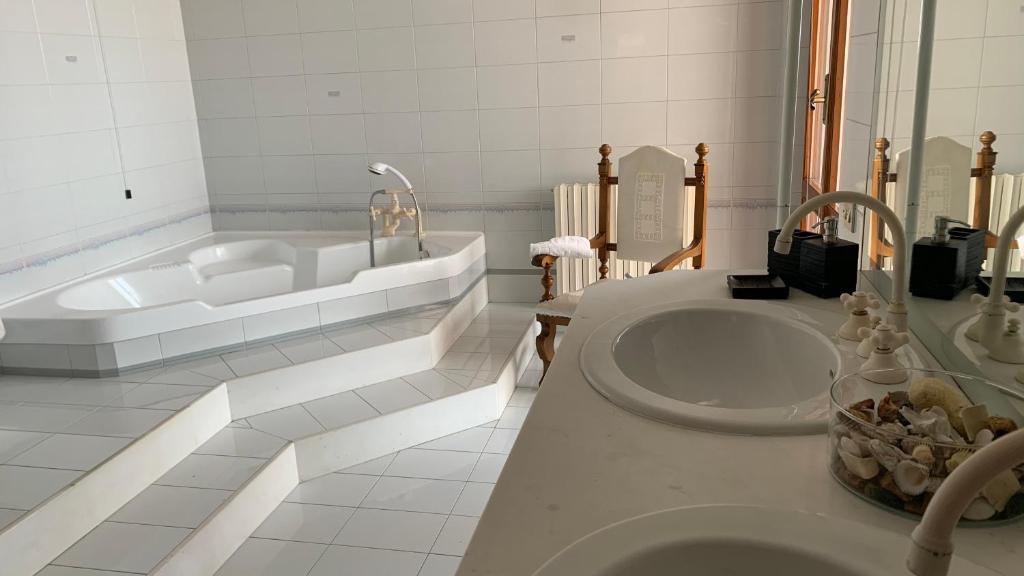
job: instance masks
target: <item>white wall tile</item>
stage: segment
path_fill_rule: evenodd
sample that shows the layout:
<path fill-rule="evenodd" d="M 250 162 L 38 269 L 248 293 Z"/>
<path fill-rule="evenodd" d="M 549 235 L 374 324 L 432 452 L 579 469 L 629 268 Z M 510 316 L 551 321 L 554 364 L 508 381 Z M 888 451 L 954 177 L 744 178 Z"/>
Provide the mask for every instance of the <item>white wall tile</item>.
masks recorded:
<path fill-rule="evenodd" d="M 536 14 L 535 0 L 473 0 L 473 8 L 476 21 L 506 20 L 522 18 L 533 18 Z"/>
<path fill-rule="evenodd" d="M 4 78 L 5 84 L 42 84 L 46 82 L 46 69 L 43 63 L 43 56 L 39 37 L 35 34 L 15 32 L 0 32 L 0 78 Z"/>
<path fill-rule="evenodd" d="M 189 41 L 188 47 L 192 77 L 196 79 L 218 79 L 247 77 L 249 73 L 249 65 L 247 44 L 245 38 L 232 38 Z M 112 73 L 115 68 L 110 58 L 115 42 L 119 45 L 116 51 L 123 54 L 122 58 L 127 64 L 132 54 L 128 46 L 135 45 L 135 54 L 141 70 L 141 58 L 138 54 L 137 42 L 117 39 L 104 39 L 103 44 L 104 52 L 107 56 L 107 63 Z M 133 81 L 128 79 L 122 79 L 118 81 Z"/>
<path fill-rule="evenodd" d="M 206 158 L 205 163 L 205 169 L 207 182 L 210 193 L 218 195 L 229 194 L 241 194 L 264 193 L 264 187 L 262 169 L 262 163 L 258 157 L 225 157 L 221 158 Z"/>
<path fill-rule="evenodd" d="M 539 148 L 539 125 L 538 110 L 531 108 L 480 110 L 479 115 L 480 130 L 479 137 L 481 150 L 527 150 Z"/>
<path fill-rule="evenodd" d="M 138 37 L 139 33 L 136 20 L 133 0 L 93 0 L 97 31 L 100 36 L 131 37 Z"/>
<path fill-rule="evenodd" d="M 601 20 L 598 14 L 542 18 L 537 19 L 538 60 L 542 62 L 557 62 L 571 60 L 582 60 L 599 59 L 601 55 Z"/>
<path fill-rule="evenodd" d="M 362 92 L 360 75 L 356 73 L 348 74 L 307 74 L 305 78 L 308 110 L 310 114 L 348 114 L 362 112 Z"/>
<path fill-rule="evenodd" d="M 227 156 L 240 156 L 259 155 L 259 133 L 255 119 L 211 119 L 199 121 L 199 127 L 204 155 L 208 157 Z"/>
<path fill-rule="evenodd" d="M 593 104 L 601 104 L 601 60 L 592 60 L 590 61 L 550 63 L 540 63 L 538 70 L 539 93 L 541 106 L 551 106 Z"/>
<path fill-rule="evenodd" d="M 668 56 L 668 99 L 675 100 L 731 97 L 734 93 L 735 66 L 736 54 L 729 52 L 717 53 Z"/>
<path fill-rule="evenodd" d="M 365 72 L 361 75 L 363 110 L 368 113 L 417 111 L 419 107 L 419 101 L 417 89 L 417 77 L 415 71 L 389 71 L 387 72 Z"/>
<path fill-rule="evenodd" d="M 315 192 L 315 170 L 312 156 L 263 156 L 263 168 L 265 186 L 267 194 L 311 194 Z"/>
<path fill-rule="evenodd" d="M 758 50 L 781 49 L 784 38 L 783 11 L 782 2 L 766 2 L 754 4 L 743 4 L 738 7 L 738 19 L 737 48 L 741 50 Z"/>
<path fill-rule="evenodd" d="M 522 151 L 505 151 L 485 152 L 481 154 L 483 178 L 483 189 L 485 193 L 490 192 L 519 191 L 535 191 L 540 189 L 540 157 L 537 150 L 524 150 Z"/>
<path fill-rule="evenodd" d="M 672 9 L 669 13 L 669 54 L 688 54 L 706 52 L 722 52 L 735 50 L 737 44 L 738 16 L 738 9 L 736 5 L 726 6 L 706 6 Z"/>
<path fill-rule="evenodd" d="M 710 99 L 708 100 L 674 101 L 668 103 L 668 143 L 673 144 L 699 142 L 731 141 L 733 130 L 733 99 Z"/>
<path fill-rule="evenodd" d="M 602 63 L 602 100 L 607 103 L 663 101 L 667 98 L 667 56 L 611 59 Z"/>
<path fill-rule="evenodd" d="M 423 148 L 425 152 L 441 152 L 474 151 L 479 149 L 480 130 L 476 111 L 445 111 L 441 112 L 425 112 L 421 113 Z"/>
<path fill-rule="evenodd" d="M 603 108 L 603 140 L 614 145 L 623 146 L 666 145 L 666 102 L 661 102 L 647 103 L 606 104 Z"/>
<path fill-rule="evenodd" d="M 595 105 L 585 106 L 545 107 L 540 109 L 540 145 L 541 149 L 558 148 L 580 148 L 590 146 L 601 138 L 601 106 Z"/>
<path fill-rule="evenodd" d="M 366 137 L 364 133 L 364 119 L 362 115 L 310 116 L 310 126 L 313 150 L 317 154 L 356 154 L 366 152 Z"/>
<path fill-rule="evenodd" d="M 365 154 L 340 156 L 336 155 L 317 155 L 314 160 L 315 164 L 317 188 L 319 194 L 356 194 L 365 195 L 369 189 L 369 174 L 366 168 L 368 163 Z"/>
<path fill-rule="evenodd" d="M 245 31 L 242 5 L 241 0 L 182 0 L 182 9 L 185 26 L 186 37 L 191 40 L 242 37 Z"/>
<path fill-rule="evenodd" d="M 1016 36 L 986 38 L 984 42 L 984 60 L 982 61 L 981 86 L 1016 85 L 1024 84 L 1024 66 L 1020 65 L 1020 54 L 1024 54 L 1024 33 Z"/>
<path fill-rule="evenodd" d="M 415 54 L 414 33 L 412 28 L 360 30 L 358 34 L 359 69 L 363 71 L 398 70 L 411 69 L 415 68 Z"/>
<path fill-rule="evenodd" d="M 421 151 L 420 128 L 419 113 L 388 113 L 386 114 L 367 114 L 365 118 L 367 151 L 373 153 L 411 153 Z"/>
<path fill-rule="evenodd" d="M 477 87 L 476 70 L 472 68 L 461 68 L 459 69 L 429 70 L 422 70 L 417 73 L 420 98 L 420 108 L 425 111 L 446 110 L 475 109 L 477 105 Z"/>
<path fill-rule="evenodd" d="M 640 11 L 602 14 L 602 54 L 604 58 L 635 57 L 664 55 L 668 53 L 668 12 L 664 10 Z"/>
<path fill-rule="evenodd" d="M 304 115 L 300 117 L 274 117 L 258 118 L 258 125 L 260 137 L 260 147 L 263 155 L 291 155 L 308 154 L 312 152 L 309 121 Z"/>
<path fill-rule="evenodd" d="M 537 0 L 536 10 L 538 17 L 571 15 L 580 14 L 593 14 L 600 13 L 601 9 L 600 0 Z"/>
<path fill-rule="evenodd" d="M 453 152 L 451 153 L 429 153 L 424 155 L 424 164 L 427 190 L 430 197 L 445 195 L 449 197 L 455 196 L 462 200 L 480 202 L 482 189 L 480 159 L 478 152 Z"/>
<path fill-rule="evenodd" d="M 426 25 L 456 23 L 473 21 L 473 0 L 413 0 L 413 13 L 415 26 Z"/>
<path fill-rule="evenodd" d="M 33 0 L 35 11 L 38 31 L 45 34 L 59 34 L 90 35 L 94 33 L 93 28 L 90 4 L 87 0 Z"/>
<path fill-rule="evenodd" d="M 519 20 L 506 20 L 490 22 L 480 22 L 475 25 L 476 33 L 476 63 L 481 66 L 490 65 L 503 65 L 536 62 L 537 58 L 536 23 L 535 19 L 523 19 Z"/>
<path fill-rule="evenodd" d="M 284 34 L 295 33 L 299 32 L 298 15 L 298 8 L 295 0 L 242 0 L 245 31 L 247 35 Z"/>
<path fill-rule="evenodd" d="M 301 41 L 303 70 L 304 74 L 316 74 L 354 72 L 359 70 L 358 52 L 355 32 L 347 31 L 331 31 L 333 32 L 303 33 Z"/>
<path fill-rule="evenodd" d="M 988 0 L 986 26 L 985 24 L 984 36 L 1019 36 L 1022 32 L 1022 14 L 1019 0 Z M 944 5 L 943 10 L 948 9 Z"/>
<path fill-rule="evenodd" d="M 253 98 L 251 82 L 248 78 L 240 79 L 208 80 L 193 82 L 193 88 L 195 95 L 198 118 L 218 118 L 249 117 L 254 116 Z"/>
<path fill-rule="evenodd" d="M 355 0 L 356 19 L 359 28 L 381 28 L 386 27 L 409 26 L 413 24 L 413 12 L 411 0 Z"/>
<path fill-rule="evenodd" d="M 578 148 L 580 149 L 541 150 L 541 165 L 542 187 L 549 188 L 564 183 L 580 183 L 595 182 L 597 178 L 596 171 L 596 163 L 600 158 L 596 148 Z"/>
<path fill-rule="evenodd" d="M 280 76 L 301 74 L 303 70 L 303 61 L 305 54 L 298 34 L 286 35 L 247 37 L 247 48 L 251 73 L 254 76 Z M 339 71 L 313 69 L 312 72 Z"/>
<path fill-rule="evenodd" d="M 432 26 L 418 26 L 415 31 L 416 57 L 416 64 L 418 68 L 444 68 L 475 66 L 474 43 L 474 31 L 472 23 L 457 23 Z"/>
<path fill-rule="evenodd" d="M 287 76 L 282 77 L 255 78 L 252 82 L 252 90 L 256 116 L 272 116 L 305 115 L 307 111 L 305 82 L 302 76 Z"/>
<path fill-rule="evenodd" d="M 32 0 L 9 0 L 0 4 L 0 30 L 4 31 L 25 32 L 33 32 L 37 31 L 35 15 Z"/>
<path fill-rule="evenodd" d="M 477 76 L 479 103 L 480 108 L 504 108 L 537 106 L 538 102 L 537 71 L 537 64 L 481 67 L 477 70 Z"/>
<path fill-rule="evenodd" d="M 753 96 L 774 96 L 778 94 L 781 82 L 782 68 L 781 56 L 779 50 L 762 50 L 736 53 L 736 96 L 742 97 Z"/>
<path fill-rule="evenodd" d="M 334 31 L 341 30 L 350 30 L 355 28 L 355 15 L 352 0 L 298 0 L 299 29 L 303 32 Z"/>
<path fill-rule="evenodd" d="M 106 80 L 99 41 L 97 37 L 48 34 L 41 34 L 40 39 L 42 46 L 48 82 L 52 84 L 81 83 L 102 83 Z"/>

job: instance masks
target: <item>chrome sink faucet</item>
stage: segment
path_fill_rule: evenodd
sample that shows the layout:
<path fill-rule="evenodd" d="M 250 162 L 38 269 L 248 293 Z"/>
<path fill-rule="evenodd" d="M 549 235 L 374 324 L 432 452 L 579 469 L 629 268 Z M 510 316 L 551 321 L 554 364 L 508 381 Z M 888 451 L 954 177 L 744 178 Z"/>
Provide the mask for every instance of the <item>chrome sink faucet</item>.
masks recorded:
<path fill-rule="evenodd" d="M 954 469 L 936 492 L 926 509 L 921 521 L 911 534 L 911 549 L 907 559 L 907 568 L 916 576 L 946 576 L 953 553 L 952 533 L 960 517 L 982 489 L 992 482 L 998 482 L 1008 474 L 1013 477 L 1012 468 L 1024 462 L 1024 430 L 1018 430 L 992 442 L 979 450 Z"/>
<path fill-rule="evenodd" d="M 382 175 L 390 173 L 399 179 L 405 187 L 404 191 L 412 197 L 414 208 L 410 211 L 404 212 L 408 215 L 414 216 L 415 220 L 418 255 L 419 259 L 430 258 L 429 252 L 424 247 L 423 240 L 422 213 L 411 182 L 399 171 L 386 163 L 373 163 L 368 165 L 368 169 L 372 174 Z M 372 194 L 369 203 L 369 212 L 370 216 L 369 227 L 369 240 L 370 268 L 375 267 L 374 225 L 376 216 L 379 212 L 373 207 L 373 201 L 377 195 L 390 193 L 395 194 L 394 198 L 397 204 L 397 193 L 379 189 Z"/>
<path fill-rule="evenodd" d="M 1012 243 L 1024 221 L 1024 207 L 1010 216 L 999 235 L 995 250 L 990 291 L 987 300 L 983 296 L 975 295 L 976 302 L 984 304 L 975 334 L 981 344 L 988 352 L 989 357 L 996 361 L 1013 364 L 1024 364 L 1024 339 L 1019 331 L 1019 322 L 1007 321 L 1007 312 L 1016 310 L 1017 306 L 1008 302 L 1004 297 Z"/>
<path fill-rule="evenodd" d="M 864 206 L 877 213 L 890 229 L 893 240 L 893 271 L 892 290 L 888 305 L 886 322 L 894 328 L 896 332 L 906 332 L 908 328 L 906 303 L 907 293 L 907 241 L 903 226 L 896 214 L 882 202 L 867 194 L 856 192 L 830 192 L 816 197 L 797 207 L 785 222 L 775 242 L 774 251 L 780 254 L 788 254 L 792 246 L 793 234 L 801 219 L 806 215 L 828 204 L 850 203 Z"/>

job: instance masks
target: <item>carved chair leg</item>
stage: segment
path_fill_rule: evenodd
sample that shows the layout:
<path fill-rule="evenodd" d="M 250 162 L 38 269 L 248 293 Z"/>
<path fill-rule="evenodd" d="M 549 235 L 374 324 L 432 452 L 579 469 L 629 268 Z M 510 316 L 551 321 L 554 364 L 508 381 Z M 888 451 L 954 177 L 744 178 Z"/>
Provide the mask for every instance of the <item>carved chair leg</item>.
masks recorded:
<path fill-rule="evenodd" d="M 537 353 L 543 364 L 542 382 L 554 357 L 555 351 L 555 341 L 557 324 L 548 320 L 542 320 L 537 318 L 541 325 L 541 332 L 536 338 L 536 347 Z"/>

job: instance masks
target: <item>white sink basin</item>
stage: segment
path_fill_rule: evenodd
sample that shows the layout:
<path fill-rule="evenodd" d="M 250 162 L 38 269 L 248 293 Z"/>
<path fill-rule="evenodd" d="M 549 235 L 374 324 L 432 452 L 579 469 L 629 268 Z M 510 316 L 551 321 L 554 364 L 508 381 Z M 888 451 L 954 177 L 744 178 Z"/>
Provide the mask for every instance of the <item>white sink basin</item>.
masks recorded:
<path fill-rule="evenodd" d="M 869 576 L 909 574 L 904 567 L 910 540 L 904 536 L 842 519 L 796 511 L 744 506 L 702 506 L 668 510 L 645 515 L 608 526 L 572 544 L 541 567 L 533 576 L 743 576 L 783 574 L 787 576 Z M 996 573 L 955 557 L 950 573 L 962 576 L 992 576 Z"/>
<path fill-rule="evenodd" d="M 593 388 L 616 404 L 650 418 L 695 428 L 760 435 L 807 434 L 825 432 L 828 413 L 828 388 L 845 363 L 856 364 L 852 345 L 842 352 L 826 334 L 833 334 L 843 315 L 813 311 L 814 316 L 791 307 L 748 301 L 724 300 L 693 300 L 650 307 L 614 318 L 597 329 L 585 343 L 580 356 L 581 369 Z"/>

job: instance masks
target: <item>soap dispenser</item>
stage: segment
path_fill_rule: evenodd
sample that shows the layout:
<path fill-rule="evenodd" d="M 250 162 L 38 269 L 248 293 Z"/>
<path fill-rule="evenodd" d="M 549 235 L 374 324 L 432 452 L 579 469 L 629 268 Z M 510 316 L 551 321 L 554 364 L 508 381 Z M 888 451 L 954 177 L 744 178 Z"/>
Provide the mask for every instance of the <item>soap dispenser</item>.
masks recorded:
<path fill-rule="evenodd" d="M 970 224 L 944 216 L 936 216 L 934 234 L 930 237 L 921 238 L 913 246 L 909 287 L 909 291 L 916 296 L 950 300 L 966 287 L 972 284 L 980 272 L 982 263 L 985 257 L 985 231 L 970 228 Z M 950 224 L 963 224 L 965 228 L 950 228 Z"/>
<path fill-rule="evenodd" d="M 806 240 L 801 246 L 799 270 L 801 290 L 825 298 L 837 297 L 844 293 L 851 293 L 856 290 L 859 262 L 859 246 L 855 243 L 840 239 L 838 235 L 838 220 L 833 216 L 819 222 L 814 228 L 822 228 L 822 237 Z"/>

